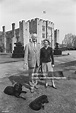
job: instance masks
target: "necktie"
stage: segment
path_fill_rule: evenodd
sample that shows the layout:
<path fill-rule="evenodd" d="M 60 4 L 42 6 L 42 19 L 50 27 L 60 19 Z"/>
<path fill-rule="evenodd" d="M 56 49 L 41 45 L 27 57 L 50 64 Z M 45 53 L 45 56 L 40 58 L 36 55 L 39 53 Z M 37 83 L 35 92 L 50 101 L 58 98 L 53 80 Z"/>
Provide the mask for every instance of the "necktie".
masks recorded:
<path fill-rule="evenodd" d="M 34 46 L 35 48 L 35 44 L 34 42 Z"/>
<path fill-rule="evenodd" d="M 36 43 L 34 43 L 34 51 L 36 54 L 37 49 L 36 51 Z"/>

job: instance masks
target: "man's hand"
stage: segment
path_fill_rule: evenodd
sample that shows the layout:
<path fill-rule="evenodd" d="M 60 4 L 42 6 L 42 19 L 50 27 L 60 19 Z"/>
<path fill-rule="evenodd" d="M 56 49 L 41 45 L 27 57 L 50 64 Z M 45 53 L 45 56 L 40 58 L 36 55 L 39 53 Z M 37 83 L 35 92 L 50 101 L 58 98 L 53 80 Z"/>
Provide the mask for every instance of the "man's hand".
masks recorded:
<path fill-rule="evenodd" d="M 52 67 L 54 67 L 54 64 L 52 64 Z"/>
<path fill-rule="evenodd" d="M 28 70 L 28 66 L 29 65 L 25 64 L 23 65 L 23 69 Z"/>

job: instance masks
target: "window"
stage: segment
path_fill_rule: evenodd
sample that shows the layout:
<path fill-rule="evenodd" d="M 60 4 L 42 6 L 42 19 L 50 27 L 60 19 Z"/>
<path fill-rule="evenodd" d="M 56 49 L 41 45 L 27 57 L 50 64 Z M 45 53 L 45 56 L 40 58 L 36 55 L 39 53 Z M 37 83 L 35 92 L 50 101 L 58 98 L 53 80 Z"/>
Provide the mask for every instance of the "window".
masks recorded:
<path fill-rule="evenodd" d="M 43 32 L 42 34 L 42 38 L 45 38 L 45 34 Z"/>
<path fill-rule="evenodd" d="M 45 26 L 42 26 L 42 31 L 45 31 Z"/>

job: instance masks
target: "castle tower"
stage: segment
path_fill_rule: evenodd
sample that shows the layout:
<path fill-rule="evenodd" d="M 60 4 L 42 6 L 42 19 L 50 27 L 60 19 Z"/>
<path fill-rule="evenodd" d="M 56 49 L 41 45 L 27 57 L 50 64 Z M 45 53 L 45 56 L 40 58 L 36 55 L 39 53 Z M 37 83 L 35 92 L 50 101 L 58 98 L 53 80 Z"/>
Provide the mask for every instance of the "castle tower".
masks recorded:
<path fill-rule="evenodd" d="M 19 22 L 19 42 L 21 42 L 24 47 L 27 39 L 26 38 L 26 25 L 25 20 L 23 20 Z"/>
<path fill-rule="evenodd" d="M 6 37 L 5 26 L 1 27 L 3 28 L 3 39 L 4 49 L 4 53 L 6 53 Z"/>
<path fill-rule="evenodd" d="M 12 23 L 12 52 L 13 54 L 14 47 L 17 40 L 16 41 L 15 29 L 15 23 Z"/>
<path fill-rule="evenodd" d="M 54 50 L 54 23 L 50 21 L 46 21 L 46 38 L 48 38 L 51 44 L 51 46 Z"/>
<path fill-rule="evenodd" d="M 54 23 L 52 21 L 52 48 L 54 49 L 55 48 L 54 43 Z"/>
<path fill-rule="evenodd" d="M 22 36 L 23 38 L 22 34 L 23 28 L 22 27 L 22 23 L 23 22 L 19 21 L 19 42 L 23 43 L 22 42 Z"/>
<path fill-rule="evenodd" d="M 39 43 L 43 43 L 42 42 L 46 37 L 46 21 L 42 19 L 36 18 L 37 22 L 37 29 L 38 41 Z"/>
<path fill-rule="evenodd" d="M 48 38 L 51 43 L 51 47 L 54 48 L 54 23 L 50 21 L 46 20 L 48 21 L 42 19 L 36 18 L 29 21 L 29 31 L 30 35 L 32 33 L 37 33 L 38 39 L 37 38 L 38 43 L 42 43 L 42 41 L 46 38 Z"/>
<path fill-rule="evenodd" d="M 54 44 L 59 43 L 59 30 L 57 29 L 55 30 L 54 31 L 54 40 L 55 40 Z"/>
<path fill-rule="evenodd" d="M 25 22 L 25 31 L 24 44 L 24 48 L 26 44 L 30 42 L 28 41 L 31 41 L 30 37 L 29 26 L 29 21 Z"/>

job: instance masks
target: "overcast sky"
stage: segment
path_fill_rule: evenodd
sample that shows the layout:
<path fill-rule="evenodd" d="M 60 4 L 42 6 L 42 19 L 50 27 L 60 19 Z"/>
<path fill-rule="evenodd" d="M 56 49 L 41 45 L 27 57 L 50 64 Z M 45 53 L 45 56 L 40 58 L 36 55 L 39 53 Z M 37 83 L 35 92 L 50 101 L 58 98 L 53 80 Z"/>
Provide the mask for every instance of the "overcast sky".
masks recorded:
<path fill-rule="evenodd" d="M 38 17 L 37 18 L 47 19 L 53 22 L 54 22 L 54 26 L 55 30 L 56 28 L 60 30 L 60 33 L 59 38 L 60 42 L 61 42 L 65 35 L 65 34 L 70 33 L 75 34 L 76 36 L 76 0 L 0 0 L 0 9 L 1 7 L 0 12 L 0 31 L 2 31 L 2 26 L 4 25 L 6 27 L 6 31 L 9 30 L 13 29 L 12 28 L 11 24 L 14 22 L 16 25 L 16 29 L 19 25 L 19 21 L 22 20 L 28 21 L 26 20 L 30 19 Z M 46 14 L 43 14 L 44 9 L 46 12 Z"/>

